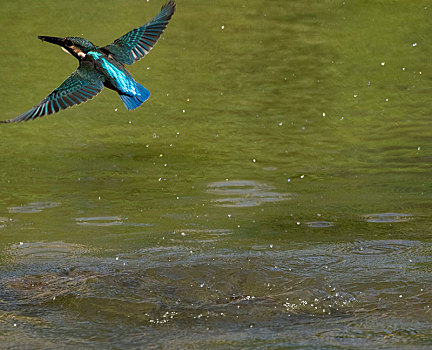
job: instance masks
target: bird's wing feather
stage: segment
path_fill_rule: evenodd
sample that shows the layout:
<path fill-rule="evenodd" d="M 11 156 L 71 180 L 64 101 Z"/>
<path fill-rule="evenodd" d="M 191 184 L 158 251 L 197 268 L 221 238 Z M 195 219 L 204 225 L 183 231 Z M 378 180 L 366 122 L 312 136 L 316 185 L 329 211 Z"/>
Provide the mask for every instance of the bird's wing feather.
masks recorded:
<path fill-rule="evenodd" d="M 82 61 L 79 68 L 75 71 L 57 88 L 38 104 L 23 114 L 15 118 L 0 122 L 3 123 L 9 123 L 25 121 L 54 113 L 74 105 L 77 105 L 90 99 L 97 95 L 103 89 L 103 77 L 97 73 L 88 61 Z"/>
<path fill-rule="evenodd" d="M 144 57 L 153 47 L 165 29 L 174 12 L 176 7 L 175 2 L 171 0 L 163 6 L 159 14 L 147 23 L 146 24 L 127 33 L 110 44 L 100 49 L 108 54 L 111 54 L 115 59 L 121 63 L 130 65 Z"/>

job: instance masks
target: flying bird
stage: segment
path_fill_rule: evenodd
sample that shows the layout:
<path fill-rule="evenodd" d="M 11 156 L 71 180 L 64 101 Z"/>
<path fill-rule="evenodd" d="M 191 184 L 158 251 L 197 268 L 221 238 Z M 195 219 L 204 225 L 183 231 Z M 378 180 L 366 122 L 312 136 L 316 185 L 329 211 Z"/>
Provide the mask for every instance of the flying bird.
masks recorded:
<path fill-rule="evenodd" d="M 26 121 L 54 113 L 72 106 L 85 102 L 100 93 L 104 86 L 117 92 L 124 104 L 127 110 L 134 110 L 150 97 L 150 92 L 143 86 L 135 81 L 124 65 L 130 65 L 144 57 L 151 50 L 166 27 L 176 8 L 175 1 L 171 0 L 162 7 L 160 13 L 144 25 L 132 30 L 105 47 L 98 47 L 91 42 L 81 37 L 65 37 L 37 36 L 40 40 L 59 45 L 63 50 L 77 58 L 79 62 L 79 66 L 65 81 L 38 104 L 18 117 L 0 122 L 7 123 Z"/>

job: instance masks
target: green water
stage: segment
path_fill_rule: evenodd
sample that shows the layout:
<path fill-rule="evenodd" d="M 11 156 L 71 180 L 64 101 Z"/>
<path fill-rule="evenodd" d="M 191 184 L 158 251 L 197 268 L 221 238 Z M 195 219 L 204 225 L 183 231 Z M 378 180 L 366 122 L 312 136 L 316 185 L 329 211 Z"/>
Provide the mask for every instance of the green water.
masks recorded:
<path fill-rule="evenodd" d="M 187 1 L 177 0 L 178 9 L 159 43 L 146 58 L 129 68 L 136 80 L 152 91 L 152 98 L 135 112 L 127 112 L 116 94 L 107 90 L 88 103 L 39 120 L 13 125 L 0 125 L 0 341 L 3 348 L 272 349 L 302 348 L 319 349 L 391 348 L 424 349 L 432 347 L 432 265 L 431 196 L 432 130 L 431 99 L 432 85 L 431 0 L 420 1 Z M 146 21 L 159 11 L 162 1 L 15 1 L 2 3 L 0 49 L 2 119 L 14 118 L 40 101 L 75 69 L 78 62 L 55 46 L 37 41 L 37 35 L 82 36 L 102 46 Z"/>

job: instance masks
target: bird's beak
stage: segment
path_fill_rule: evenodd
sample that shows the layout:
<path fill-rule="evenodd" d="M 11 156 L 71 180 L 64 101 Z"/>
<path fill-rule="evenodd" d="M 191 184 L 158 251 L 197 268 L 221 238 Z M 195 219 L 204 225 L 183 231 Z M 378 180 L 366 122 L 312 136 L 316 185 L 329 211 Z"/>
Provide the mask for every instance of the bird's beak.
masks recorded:
<path fill-rule="evenodd" d="M 60 46 L 64 47 L 64 38 L 53 37 L 49 36 L 38 36 L 38 37 L 40 40 L 55 44 Z"/>

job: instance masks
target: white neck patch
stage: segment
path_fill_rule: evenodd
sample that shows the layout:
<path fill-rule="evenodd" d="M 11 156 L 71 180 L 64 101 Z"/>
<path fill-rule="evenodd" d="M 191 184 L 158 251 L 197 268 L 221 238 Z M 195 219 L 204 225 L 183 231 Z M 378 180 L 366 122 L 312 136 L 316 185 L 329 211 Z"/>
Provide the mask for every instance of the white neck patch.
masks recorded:
<path fill-rule="evenodd" d="M 81 58 L 85 58 L 86 56 L 86 54 L 79 49 L 74 46 L 72 46 L 71 49 Z M 63 47 L 61 47 L 62 50 L 69 54 L 71 54 L 68 50 Z"/>

